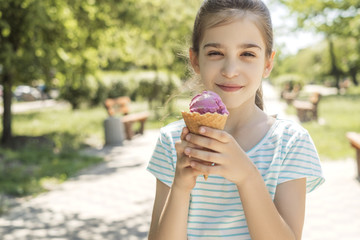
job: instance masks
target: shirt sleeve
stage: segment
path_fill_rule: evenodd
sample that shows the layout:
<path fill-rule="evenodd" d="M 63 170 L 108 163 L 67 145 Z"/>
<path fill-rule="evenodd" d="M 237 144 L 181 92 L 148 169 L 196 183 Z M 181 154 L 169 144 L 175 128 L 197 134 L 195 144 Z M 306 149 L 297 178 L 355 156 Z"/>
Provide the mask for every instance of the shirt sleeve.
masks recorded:
<path fill-rule="evenodd" d="M 297 133 L 294 137 L 290 142 L 290 146 L 285 158 L 282 163 L 279 176 L 278 184 L 291 180 L 303 178 L 306 178 L 306 189 L 307 193 L 312 191 L 322 184 L 325 180 L 323 176 L 322 170 L 318 153 L 312 139 L 311 138 L 307 131 Z"/>
<path fill-rule="evenodd" d="M 165 133 L 161 132 L 156 145 L 152 156 L 150 160 L 148 165 L 147 170 L 155 176 L 156 178 L 170 187 L 171 187 L 174 177 L 175 173 L 176 161 L 176 153 L 174 145 L 172 138 Z"/>

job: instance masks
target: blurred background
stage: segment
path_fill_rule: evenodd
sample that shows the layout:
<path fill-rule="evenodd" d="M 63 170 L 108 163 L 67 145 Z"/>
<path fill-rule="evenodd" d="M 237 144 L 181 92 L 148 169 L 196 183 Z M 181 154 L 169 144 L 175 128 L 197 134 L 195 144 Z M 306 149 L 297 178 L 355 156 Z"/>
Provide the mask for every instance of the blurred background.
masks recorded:
<path fill-rule="evenodd" d="M 82 154 L 83 150 L 89 148 L 101 149 L 105 143 L 104 127 L 103 123 L 109 116 L 104 104 L 105 100 L 126 96 L 131 99 L 130 113 L 146 111 L 150 114 L 146 121 L 145 130 L 156 129 L 180 118 L 180 110 L 186 109 L 191 93 L 187 81 L 191 76 L 186 58 L 195 15 L 202 1 L 196 0 L 35 0 L 0 0 L 0 87 L 2 122 L 0 129 L 1 136 L 0 157 L 0 215 L 8 212 L 13 204 L 12 200 L 36 195 L 51 190 L 53 186 L 62 183 L 82 170 L 103 162 L 104 158 L 96 155 Z M 318 118 L 304 121 L 303 126 L 308 129 L 315 142 L 322 160 L 331 161 L 355 158 L 355 152 L 346 137 L 346 132 L 360 132 L 360 0 L 266 0 L 273 19 L 276 56 L 274 69 L 268 81 L 286 106 L 286 114 L 298 116 L 297 108 L 293 105 L 293 101 L 308 101 L 313 92 L 321 93 L 321 100 L 318 109 Z"/>

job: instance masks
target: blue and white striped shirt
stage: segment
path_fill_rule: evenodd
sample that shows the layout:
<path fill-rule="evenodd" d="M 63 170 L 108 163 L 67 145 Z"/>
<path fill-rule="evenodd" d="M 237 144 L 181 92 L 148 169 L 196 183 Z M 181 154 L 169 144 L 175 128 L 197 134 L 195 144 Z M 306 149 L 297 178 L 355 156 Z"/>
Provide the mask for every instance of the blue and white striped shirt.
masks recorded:
<path fill-rule="evenodd" d="M 312 191 L 325 181 L 323 176 L 317 151 L 311 138 L 307 131 L 297 123 L 287 120 L 277 119 L 263 139 L 247 153 L 247 154 L 257 167 L 263 178 L 269 193 L 274 200 L 277 185 L 287 181 L 306 177 L 307 181 L 307 193 Z M 242 205 L 236 185 L 222 177 L 214 175 L 210 175 L 206 182 L 202 176 L 198 176 L 195 188 L 191 191 L 191 196 L 188 220 L 188 239 L 204 239 L 208 240 L 217 239 L 251 239 Z M 182 129 L 185 125 L 184 121 L 180 120 L 170 124 L 160 130 L 160 136 L 147 169 L 158 179 L 171 187 L 175 173 L 177 157 L 175 147 L 175 142 L 179 141 Z"/>

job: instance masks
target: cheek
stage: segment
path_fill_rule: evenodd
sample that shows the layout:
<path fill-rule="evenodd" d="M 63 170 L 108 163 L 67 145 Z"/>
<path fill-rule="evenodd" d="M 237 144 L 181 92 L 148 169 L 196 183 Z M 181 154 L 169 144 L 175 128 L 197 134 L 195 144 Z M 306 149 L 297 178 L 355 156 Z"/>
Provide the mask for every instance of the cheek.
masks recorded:
<path fill-rule="evenodd" d="M 248 64 L 244 69 L 244 70 L 246 73 L 248 79 L 252 79 L 252 81 L 261 81 L 263 77 L 262 77 L 264 73 L 264 68 L 265 68 L 263 64 L 261 63 L 257 64 Z"/>
<path fill-rule="evenodd" d="M 201 80 L 205 86 L 213 84 L 215 80 L 218 75 L 219 70 L 218 69 L 217 65 L 209 63 L 201 65 L 200 66 L 200 72 Z"/>

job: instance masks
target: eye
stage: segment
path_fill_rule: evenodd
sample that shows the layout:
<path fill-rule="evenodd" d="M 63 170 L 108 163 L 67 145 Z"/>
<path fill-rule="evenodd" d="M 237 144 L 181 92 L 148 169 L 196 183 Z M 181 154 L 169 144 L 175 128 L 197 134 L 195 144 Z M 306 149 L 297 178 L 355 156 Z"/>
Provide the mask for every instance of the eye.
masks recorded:
<path fill-rule="evenodd" d="M 223 54 L 221 52 L 217 51 L 211 51 L 206 54 L 209 56 L 222 56 Z"/>
<path fill-rule="evenodd" d="M 241 56 L 248 57 L 256 57 L 256 55 L 250 52 L 245 52 L 241 54 Z"/>

